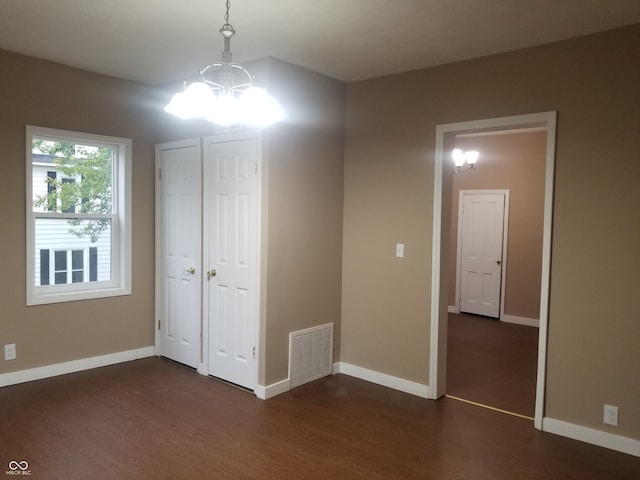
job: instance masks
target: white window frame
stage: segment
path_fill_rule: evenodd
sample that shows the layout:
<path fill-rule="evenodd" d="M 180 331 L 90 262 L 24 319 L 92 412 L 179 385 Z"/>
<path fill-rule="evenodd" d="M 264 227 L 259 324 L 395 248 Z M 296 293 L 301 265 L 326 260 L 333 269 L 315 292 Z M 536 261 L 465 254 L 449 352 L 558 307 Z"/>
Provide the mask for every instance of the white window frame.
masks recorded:
<path fill-rule="evenodd" d="M 127 295 L 131 294 L 131 199 L 132 143 L 131 139 L 26 125 L 26 132 L 26 299 L 27 306 Z M 53 216 L 46 212 L 34 212 L 33 203 L 33 176 L 32 147 L 34 138 L 111 148 L 115 151 L 113 166 L 113 208 L 111 228 L 111 280 L 107 282 L 103 281 L 40 286 L 36 286 L 35 269 L 35 222 L 38 217 L 47 218 Z M 66 218 L 69 214 L 60 215 Z"/>

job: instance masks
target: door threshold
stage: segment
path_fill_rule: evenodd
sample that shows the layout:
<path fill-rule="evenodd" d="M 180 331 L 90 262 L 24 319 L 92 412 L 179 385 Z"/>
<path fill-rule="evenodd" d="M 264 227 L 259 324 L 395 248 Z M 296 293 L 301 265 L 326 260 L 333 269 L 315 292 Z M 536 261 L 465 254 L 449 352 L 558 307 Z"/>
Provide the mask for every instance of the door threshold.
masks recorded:
<path fill-rule="evenodd" d="M 529 416 L 524 415 L 498 408 L 476 402 L 458 397 L 447 394 L 445 394 L 445 397 L 458 401 L 480 407 L 501 413 L 532 421 L 534 421 L 534 418 Z"/>

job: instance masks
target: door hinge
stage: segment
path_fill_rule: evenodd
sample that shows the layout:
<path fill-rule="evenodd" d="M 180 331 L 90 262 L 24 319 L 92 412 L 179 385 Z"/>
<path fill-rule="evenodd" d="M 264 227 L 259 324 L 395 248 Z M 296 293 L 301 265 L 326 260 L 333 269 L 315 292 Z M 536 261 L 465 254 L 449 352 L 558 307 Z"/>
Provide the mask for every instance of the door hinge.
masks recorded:
<path fill-rule="evenodd" d="M 254 165 L 254 173 L 257 174 L 258 172 L 258 165 L 257 161 Z"/>
<path fill-rule="evenodd" d="M 158 179 L 161 180 L 162 178 L 162 171 L 160 167 L 158 170 Z"/>
<path fill-rule="evenodd" d="M 253 359 L 257 358 L 256 357 L 256 348 L 254 344 L 253 349 Z"/>
<path fill-rule="evenodd" d="M 161 328 L 161 321 L 159 318 L 158 323 L 158 330 L 162 329 Z"/>

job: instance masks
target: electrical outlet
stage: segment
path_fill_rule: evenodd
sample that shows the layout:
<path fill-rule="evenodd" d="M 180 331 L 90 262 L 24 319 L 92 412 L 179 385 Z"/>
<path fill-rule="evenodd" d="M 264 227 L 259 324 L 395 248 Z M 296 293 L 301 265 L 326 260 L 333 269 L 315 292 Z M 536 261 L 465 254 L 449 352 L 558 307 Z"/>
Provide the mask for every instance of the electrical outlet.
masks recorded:
<path fill-rule="evenodd" d="M 4 344 L 5 360 L 7 361 L 16 359 L 16 345 L 14 344 L 6 344 L 5 346 Z"/>
<path fill-rule="evenodd" d="M 604 420 L 603 418 L 604 423 L 610 425 L 614 426 L 618 426 L 618 407 L 605 404 L 604 407 Z"/>

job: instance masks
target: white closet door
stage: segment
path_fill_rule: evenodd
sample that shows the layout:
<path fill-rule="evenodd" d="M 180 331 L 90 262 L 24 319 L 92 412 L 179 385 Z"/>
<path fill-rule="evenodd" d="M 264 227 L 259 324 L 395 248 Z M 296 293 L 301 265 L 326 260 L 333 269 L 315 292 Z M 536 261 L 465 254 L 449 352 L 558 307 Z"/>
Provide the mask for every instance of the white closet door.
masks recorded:
<path fill-rule="evenodd" d="M 209 374 L 253 390 L 257 383 L 256 339 L 258 320 L 258 294 L 259 276 L 258 259 L 259 145 L 257 139 L 218 143 L 213 136 L 204 140 L 204 266 L 208 279 L 205 279 L 205 314 L 208 321 L 208 356 Z"/>
<path fill-rule="evenodd" d="M 159 346 L 161 355 L 194 368 L 198 365 L 200 354 L 201 308 L 201 285 L 202 281 L 201 262 L 201 143 L 197 140 L 163 144 L 156 146 L 156 206 L 157 258 L 158 278 L 156 307 L 159 332 Z"/>

